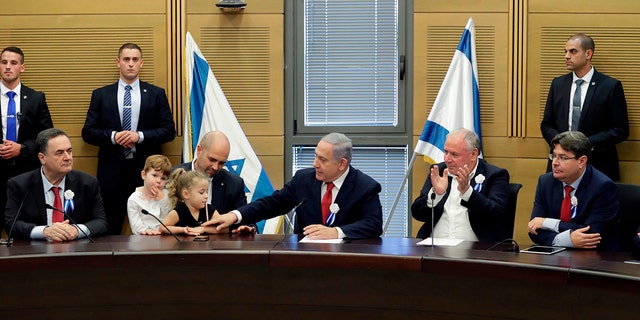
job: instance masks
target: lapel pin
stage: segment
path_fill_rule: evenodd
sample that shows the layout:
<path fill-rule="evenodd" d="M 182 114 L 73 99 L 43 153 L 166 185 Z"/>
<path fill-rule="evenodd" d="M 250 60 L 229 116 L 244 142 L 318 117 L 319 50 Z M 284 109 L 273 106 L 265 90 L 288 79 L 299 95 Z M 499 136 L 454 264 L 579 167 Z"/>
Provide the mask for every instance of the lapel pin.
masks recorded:
<path fill-rule="evenodd" d="M 142 89 L 144 90 L 142 91 L 146 93 L 148 91 L 146 89 Z"/>

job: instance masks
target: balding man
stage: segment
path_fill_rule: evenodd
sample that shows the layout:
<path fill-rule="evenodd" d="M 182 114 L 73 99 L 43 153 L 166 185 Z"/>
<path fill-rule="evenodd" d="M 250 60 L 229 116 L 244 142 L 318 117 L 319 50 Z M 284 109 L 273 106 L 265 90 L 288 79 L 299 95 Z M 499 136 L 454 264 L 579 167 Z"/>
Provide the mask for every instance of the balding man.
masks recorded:
<path fill-rule="evenodd" d="M 543 137 L 551 147 L 553 138 L 558 134 L 570 130 L 584 133 L 593 147 L 593 151 L 589 159 L 591 165 L 615 181 L 620 179 L 618 156 L 616 145 L 626 140 L 629 135 L 629 125 L 626 98 L 620 81 L 597 71 L 591 63 L 595 48 L 594 39 L 584 34 L 577 34 L 570 37 L 565 44 L 565 60 L 566 68 L 571 72 L 553 79 L 549 91 L 543 118 L 540 126 Z M 548 161 L 547 172 L 552 171 L 552 160 Z"/>
<path fill-rule="evenodd" d="M 178 165 L 173 169 L 182 168 L 186 170 L 191 170 L 195 169 L 207 175 L 210 178 L 208 203 L 213 205 L 220 212 L 228 212 L 247 204 L 247 200 L 244 187 L 244 182 L 242 178 L 236 174 L 224 169 L 230 150 L 230 144 L 226 135 L 220 131 L 210 131 L 204 135 L 196 148 L 196 156 L 193 161 Z"/>
<path fill-rule="evenodd" d="M 447 135 L 444 147 L 444 161 L 431 167 L 430 172 L 418 197 L 412 205 L 412 215 L 416 220 L 425 222 L 418 232 L 417 237 L 452 238 L 470 241 L 493 242 L 505 240 L 508 236 L 509 231 L 504 229 L 509 195 L 509 174 L 507 170 L 491 165 L 484 160 L 479 158 L 480 148 L 480 141 L 478 136 L 472 131 L 465 129 L 456 129 Z M 432 206 L 434 210 L 434 230 L 431 230 Z"/>

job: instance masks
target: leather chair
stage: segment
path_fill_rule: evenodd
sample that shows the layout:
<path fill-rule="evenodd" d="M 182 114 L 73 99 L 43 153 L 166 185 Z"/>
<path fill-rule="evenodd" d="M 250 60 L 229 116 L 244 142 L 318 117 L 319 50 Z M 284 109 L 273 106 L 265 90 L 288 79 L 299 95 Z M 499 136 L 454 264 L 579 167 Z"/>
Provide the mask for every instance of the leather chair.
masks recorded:
<path fill-rule="evenodd" d="M 518 183 L 510 183 L 509 186 L 510 195 L 508 204 L 507 205 L 507 215 L 504 220 L 505 224 L 505 231 L 509 238 L 513 238 L 513 234 L 515 221 L 517 201 L 518 194 L 523 185 Z"/>
<path fill-rule="evenodd" d="M 621 183 L 616 183 L 618 190 L 618 197 L 620 205 L 619 210 L 619 230 L 621 249 L 624 251 L 632 251 L 632 243 L 635 236 L 640 225 L 640 185 Z"/>

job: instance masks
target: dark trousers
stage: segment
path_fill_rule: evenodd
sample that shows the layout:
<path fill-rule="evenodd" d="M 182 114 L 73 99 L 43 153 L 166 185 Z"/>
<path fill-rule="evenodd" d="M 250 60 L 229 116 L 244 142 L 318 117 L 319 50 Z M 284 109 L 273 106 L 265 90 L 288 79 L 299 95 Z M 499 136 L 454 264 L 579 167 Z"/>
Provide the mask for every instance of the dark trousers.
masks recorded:
<path fill-rule="evenodd" d="M 119 235 L 121 234 L 125 218 L 127 214 L 127 200 L 134 191 L 136 187 L 141 186 L 143 182 L 141 176 L 141 172 L 142 168 L 138 168 L 134 159 L 130 159 L 123 162 L 121 173 L 114 173 L 114 179 L 118 179 L 117 187 L 114 189 L 109 189 L 101 187 L 101 195 L 103 200 L 108 226 L 108 234 L 113 235 Z"/>

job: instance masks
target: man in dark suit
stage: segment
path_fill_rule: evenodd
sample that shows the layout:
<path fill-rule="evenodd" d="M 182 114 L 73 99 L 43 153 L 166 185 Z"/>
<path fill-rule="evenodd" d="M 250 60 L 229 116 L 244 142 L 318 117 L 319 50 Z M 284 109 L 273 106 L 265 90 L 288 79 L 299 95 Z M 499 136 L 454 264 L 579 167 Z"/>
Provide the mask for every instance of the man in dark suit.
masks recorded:
<path fill-rule="evenodd" d="M 531 219 L 528 225 L 529 237 L 537 244 L 612 251 L 619 250 L 619 237 L 617 233 L 617 225 L 619 217 L 619 205 L 616 186 L 613 181 L 588 163 L 589 158 L 592 147 L 587 137 L 579 131 L 568 131 L 557 135 L 552 141 L 553 152 L 550 156 L 553 164 L 553 171 L 540 176 L 537 187 Z"/>
<path fill-rule="evenodd" d="M 2 120 L 1 124 L 3 141 L 0 147 L 0 193 L 0 232 L 2 232 L 5 220 L 4 211 L 7 193 L 6 181 L 12 177 L 39 167 L 38 152 L 35 141 L 36 137 L 40 131 L 53 127 L 52 121 L 44 93 L 33 90 L 21 83 L 20 76 L 25 69 L 24 62 L 24 55 L 21 49 L 16 47 L 6 47 L 0 54 L 0 66 L 2 70 L 0 85 L 1 90 Z"/>
<path fill-rule="evenodd" d="M 148 156 L 162 153 L 161 145 L 173 140 L 175 136 L 174 122 L 164 89 L 139 80 L 139 72 L 144 63 L 140 47 L 132 43 L 126 43 L 120 47 L 116 63 L 120 71 L 120 81 L 93 91 L 82 134 L 83 140 L 90 144 L 99 146 L 97 176 L 106 210 L 110 234 L 120 234 L 126 214 L 127 200 L 136 187 L 141 185 L 140 173 Z"/>
<path fill-rule="evenodd" d="M 226 228 L 235 223 L 253 223 L 266 219 L 285 214 L 299 204 L 296 210 L 294 233 L 306 235 L 309 239 L 324 239 L 347 238 L 353 239 L 379 237 L 382 232 L 382 209 L 379 197 L 381 185 L 370 177 L 350 165 L 352 149 L 351 140 L 341 133 L 332 133 L 323 137 L 317 145 L 313 168 L 300 169 L 283 188 L 266 197 L 261 198 L 238 209 L 210 220 L 202 225 L 218 225 L 218 229 Z"/>
<path fill-rule="evenodd" d="M 418 232 L 417 237 L 424 238 L 431 236 L 435 238 L 452 238 L 473 241 L 494 242 L 508 239 L 508 230 L 504 229 L 509 197 L 509 173 L 505 170 L 489 164 L 484 160 L 479 158 L 480 138 L 472 131 L 465 129 L 456 129 L 447 135 L 444 148 L 445 153 L 443 162 L 431 167 L 430 174 L 424 184 L 419 196 L 412 205 L 412 214 L 415 219 L 425 222 Z M 431 229 L 431 212 L 434 205 L 434 233 Z M 432 203 L 433 193 L 435 197 Z"/>
<path fill-rule="evenodd" d="M 107 231 L 107 225 L 97 180 L 93 177 L 83 172 L 72 170 L 73 160 L 71 143 L 65 132 L 55 127 L 41 131 L 36 140 L 41 167 L 29 172 L 16 176 L 8 181 L 8 199 L 6 207 L 6 221 L 10 236 L 27 239 L 45 239 L 53 241 L 67 241 L 85 237 L 85 233 L 90 236 L 101 235 Z M 47 204 L 59 210 L 45 208 Z M 64 210 L 66 215 L 59 211 Z"/>
<path fill-rule="evenodd" d="M 551 84 L 542 121 L 540 126 L 543 137 L 550 144 L 552 139 L 558 134 L 569 130 L 582 132 L 588 137 L 594 149 L 592 155 L 589 159 L 594 167 L 615 181 L 620 179 L 619 167 L 617 150 L 615 145 L 626 140 L 629 135 L 629 125 L 626 100 L 621 82 L 597 71 L 591 64 L 591 60 L 595 47 L 593 39 L 584 34 L 576 34 L 566 42 L 565 51 L 566 67 L 572 72 L 554 79 Z M 547 172 L 551 171 L 551 161 L 548 161 Z"/>
<path fill-rule="evenodd" d="M 203 136 L 196 148 L 196 156 L 193 161 L 181 164 L 173 169 L 182 168 L 188 171 L 194 168 L 199 171 L 205 174 L 210 178 L 208 203 L 213 205 L 220 212 L 228 212 L 247 204 L 244 181 L 241 177 L 224 169 L 225 164 L 228 158 L 230 150 L 230 144 L 226 135 L 220 131 L 210 131 Z"/>

